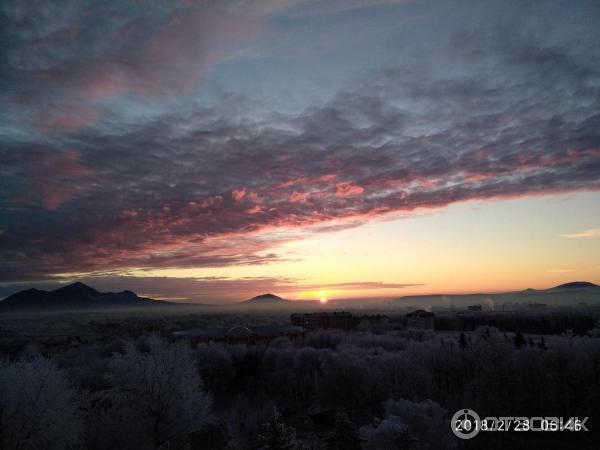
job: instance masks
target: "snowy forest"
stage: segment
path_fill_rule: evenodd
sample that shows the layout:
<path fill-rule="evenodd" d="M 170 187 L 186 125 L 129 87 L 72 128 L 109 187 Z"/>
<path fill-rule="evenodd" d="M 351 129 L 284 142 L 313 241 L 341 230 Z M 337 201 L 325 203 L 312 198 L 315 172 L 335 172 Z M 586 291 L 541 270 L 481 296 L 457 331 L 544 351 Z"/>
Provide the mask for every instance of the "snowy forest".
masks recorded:
<path fill-rule="evenodd" d="M 600 416 L 600 338 L 567 334 L 555 336 L 507 334 L 492 327 L 480 327 L 472 332 L 453 335 L 423 330 L 398 330 L 379 333 L 332 330 L 309 331 L 300 344 L 280 336 L 266 345 L 186 344 L 155 334 L 82 346 L 48 357 L 30 349 L 0 362 L 0 440 L 2 450 L 61 449 L 113 450 L 118 449 L 434 449 L 487 448 L 598 448 L 598 433 L 594 429 L 594 419 Z M 459 440 L 451 432 L 450 419 L 455 411 L 468 406 L 483 416 L 590 416 L 591 430 L 586 433 L 484 433 L 470 441 Z"/>

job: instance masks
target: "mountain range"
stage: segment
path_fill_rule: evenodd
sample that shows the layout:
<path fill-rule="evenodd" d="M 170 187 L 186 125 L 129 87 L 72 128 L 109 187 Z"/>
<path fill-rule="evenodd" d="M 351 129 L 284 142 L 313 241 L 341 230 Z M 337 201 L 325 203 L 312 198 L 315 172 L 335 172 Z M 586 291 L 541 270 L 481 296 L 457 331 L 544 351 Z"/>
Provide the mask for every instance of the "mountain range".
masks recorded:
<path fill-rule="evenodd" d="M 547 289 L 534 289 L 530 288 L 520 291 L 495 293 L 449 294 L 406 296 L 395 299 L 396 304 L 409 305 L 413 306 L 464 307 L 471 304 L 482 304 L 487 305 L 492 309 L 500 307 L 504 304 L 525 304 L 540 303 L 550 306 L 571 306 L 583 303 L 591 305 L 600 303 L 600 286 L 593 283 L 582 281 L 576 281 L 563 284 Z"/>
<path fill-rule="evenodd" d="M 7 297 L 0 301 L 0 313 L 32 311 L 96 310 L 122 308 L 143 308 L 155 306 L 181 306 L 186 304 L 156 300 L 140 296 L 129 290 L 115 293 L 109 292 L 100 292 L 81 282 L 76 282 L 51 291 L 32 289 L 23 290 Z M 392 300 L 395 305 L 421 307 L 434 306 L 447 307 L 451 305 L 458 307 L 465 307 L 472 304 L 483 304 L 493 308 L 500 308 L 504 304 L 515 304 L 542 303 L 551 306 L 585 304 L 600 304 L 600 286 L 590 282 L 574 281 L 543 290 L 527 289 L 520 291 L 498 293 L 448 294 L 405 296 Z M 241 302 L 236 305 L 276 307 L 292 306 L 296 308 L 314 308 L 316 303 L 311 301 L 293 302 L 270 293 L 266 293 Z M 345 307 L 357 306 L 350 300 L 332 300 L 331 307 Z M 358 303 L 374 306 L 373 302 L 362 300 Z M 187 306 L 211 306 L 197 304 Z"/>
<path fill-rule="evenodd" d="M 75 310 L 84 309 L 97 309 L 127 307 L 141 307 L 161 305 L 169 305 L 169 303 L 139 296 L 133 292 L 128 290 L 116 293 L 108 292 L 100 292 L 81 282 L 75 282 L 52 291 L 29 289 L 21 291 L 7 297 L 0 302 L 0 312 L 29 311 Z"/>

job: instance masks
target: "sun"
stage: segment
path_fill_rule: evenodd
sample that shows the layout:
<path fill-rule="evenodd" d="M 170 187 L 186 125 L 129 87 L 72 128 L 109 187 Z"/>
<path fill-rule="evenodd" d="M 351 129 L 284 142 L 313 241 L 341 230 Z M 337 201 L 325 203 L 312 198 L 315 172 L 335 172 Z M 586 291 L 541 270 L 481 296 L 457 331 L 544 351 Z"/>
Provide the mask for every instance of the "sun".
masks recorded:
<path fill-rule="evenodd" d="M 321 304 L 327 303 L 328 300 L 325 294 L 325 292 L 321 291 L 320 294 L 320 298 L 319 300 Z"/>

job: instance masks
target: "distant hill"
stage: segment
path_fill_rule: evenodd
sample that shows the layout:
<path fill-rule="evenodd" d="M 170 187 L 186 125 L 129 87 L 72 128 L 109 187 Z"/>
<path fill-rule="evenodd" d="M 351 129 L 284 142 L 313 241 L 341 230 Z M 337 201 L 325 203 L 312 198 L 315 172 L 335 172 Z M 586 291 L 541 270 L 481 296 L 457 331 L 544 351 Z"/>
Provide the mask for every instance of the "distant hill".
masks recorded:
<path fill-rule="evenodd" d="M 76 282 L 52 291 L 33 289 L 24 290 L 16 293 L 0 301 L 0 312 L 27 311 L 42 311 L 92 309 L 127 307 L 135 307 L 155 305 L 166 305 L 170 303 L 137 296 L 134 292 L 126 291 L 115 293 L 102 293 L 80 282 Z"/>
<path fill-rule="evenodd" d="M 407 296 L 401 297 L 395 300 L 399 304 L 422 307 L 427 306 L 446 308 L 450 307 L 465 308 L 469 305 L 481 304 L 494 309 L 501 309 L 503 304 L 525 304 L 541 303 L 550 306 L 570 306 L 582 303 L 593 305 L 600 305 L 600 286 L 589 282 L 577 281 L 559 285 L 552 288 L 539 290 L 529 288 L 521 291 L 494 293 L 460 294 L 447 294 Z"/>
<path fill-rule="evenodd" d="M 586 288 L 599 288 L 600 286 L 590 282 L 578 281 L 574 282 L 571 282 L 559 285 L 551 289 L 570 289 L 577 288 L 575 289 Z"/>
<path fill-rule="evenodd" d="M 269 293 L 265 294 L 259 295 L 244 301 L 240 303 L 247 304 L 268 304 L 270 305 L 275 304 L 284 304 L 290 302 L 290 301 L 282 298 L 276 295 Z"/>

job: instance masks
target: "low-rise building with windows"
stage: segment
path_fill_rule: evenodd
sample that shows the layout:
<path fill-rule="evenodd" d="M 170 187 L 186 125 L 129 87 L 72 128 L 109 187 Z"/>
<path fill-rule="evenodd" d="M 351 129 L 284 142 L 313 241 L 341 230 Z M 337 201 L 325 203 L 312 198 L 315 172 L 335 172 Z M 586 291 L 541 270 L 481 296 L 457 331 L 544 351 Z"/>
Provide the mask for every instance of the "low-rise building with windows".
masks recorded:
<path fill-rule="evenodd" d="M 407 322 L 407 327 L 415 329 L 434 329 L 434 313 L 430 312 L 420 309 L 406 314 Z"/>

